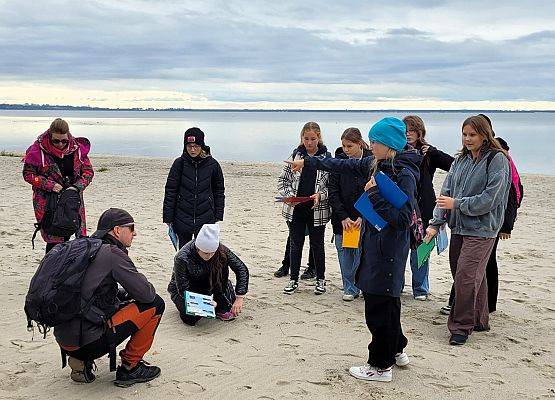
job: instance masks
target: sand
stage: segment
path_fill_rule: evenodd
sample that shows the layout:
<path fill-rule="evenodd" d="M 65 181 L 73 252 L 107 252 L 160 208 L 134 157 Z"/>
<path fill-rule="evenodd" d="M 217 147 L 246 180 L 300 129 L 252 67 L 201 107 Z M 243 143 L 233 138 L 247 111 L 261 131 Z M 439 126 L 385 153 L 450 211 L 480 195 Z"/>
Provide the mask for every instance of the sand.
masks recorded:
<path fill-rule="evenodd" d="M 370 335 L 364 323 L 362 299 L 347 304 L 341 300 L 341 280 L 330 225 L 326 232 L 327 294 L 315 297 L 312 285 L 302 282 L 298 293 L 291 296 L 281 294 L 287 278 L 275 279 L 272 272 L 280 265 L 287 233 L 279 206 L 272 202 L 281 165 L 276 164 L 222 163 L 226 181 L 226 203 L 225 220 L 222 224 L 222 240 L 244 260 L 251 272 L 250 288 L 241 317 L 233 322 L 206 320 L 191 328 L 182 324 L 166 290 L 172 269 L 174 252 L 160 218 L 163 189 L 171 160 L 94 156 L 92 160 L 97 172 L 92 184 L 85 192 L 90 235 L 101 212 L 111 206 L 125 208 L 135 216 L 138 234 L 129 253 L 137 266 L 153 283 L 166 302 L 167 307 L 152 348 L 145 356 L 146 360 L 162 368 L 161 378 L 123 390 L 113 386 L 107 358 L 98 359 L 97 381 L 90 384 L 76 384 L 69 379 L 69 369 L 61 369 L 58 347 L 50 333 L 46 339 L 27 333 L 23 305 L 28 284 L 44 252 L 44 244 L 39 238 L 37 248 L 32 251 L 30 242 L 34 219 L 31 201 L 31 187 L 22 180 L 20 158 L 0 156 L 0 300 L 3 319 L 0 344 L 0 399 L 38 399 L 51 398 L 78 399 L 131 399 L 140 398 L 173 399 L 192 396 L 202 399 L 356 399 L 478 399 L 555 398 L 553 339 L 555 307 L 552 289 L 554 282 L 555 241 L 553 237 L 555 177 L 532 175 L 522 177 L 526 194 L 512 238 L 499 244 L 500 291 L 498 309 L 491 317 L 491 331 L 472 335 L 466 346 L 449 346 L 445 316 L 439 314 L 439 308 L 446 303 L 451 283 L 447 254 L 434 255 L 431 261 L 431 296 L 427 302 L 414 301 L 407 286 L 402 297 L 402 324 L 409 343 L 406 350 L 412 362 L 405 368 L 395 368 L 392 383 L 372 383 L 354 380 L 347 372 L 349 366 L 365 363 Z M 436 188 L 446 175 L 437 174 Z M 411 282 L 409 267 L 405 281 Z"/>

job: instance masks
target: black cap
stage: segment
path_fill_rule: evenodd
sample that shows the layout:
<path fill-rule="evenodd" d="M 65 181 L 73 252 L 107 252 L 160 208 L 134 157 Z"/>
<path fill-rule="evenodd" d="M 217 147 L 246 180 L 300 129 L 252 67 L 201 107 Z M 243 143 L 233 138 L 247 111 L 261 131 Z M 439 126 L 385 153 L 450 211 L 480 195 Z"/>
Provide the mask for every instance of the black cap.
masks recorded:
<path fill-rule="evenodd" d="M 184 142 L 185 146 L 188 144 L 196 144 L 200 146 L 204 149 L 205 147 L 205 136 L 204 132 L 200 129 L 196 127 L 188 128 L 184 135 Z"/>
<path fill-rule="evenodd" d="M 134 223 L 133 217 L 126 211 L 122 209 L 114 208 L 110 208 L 102 213 L 98 221 L 97 230 L 93 233 L 91 237 L 98 238 L 103 238 L 105 234 L 112 230 L 116 226 L 120 226 Z"/>

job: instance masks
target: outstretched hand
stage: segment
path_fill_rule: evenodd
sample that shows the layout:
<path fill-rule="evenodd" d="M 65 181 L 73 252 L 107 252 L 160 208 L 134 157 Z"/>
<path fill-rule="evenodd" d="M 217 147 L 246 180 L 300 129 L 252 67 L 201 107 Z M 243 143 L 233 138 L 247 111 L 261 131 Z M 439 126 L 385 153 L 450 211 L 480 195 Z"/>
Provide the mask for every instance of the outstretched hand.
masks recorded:
<path fill-rule="evenodd" d="M 289 164 L 291 167 L 292 172 L 297 172 L 301 170 L 304 166 L 304 159 L 300 159 L 302 160 L 298 160 L 292 161 L 286 160 L 285 163 Z"/>

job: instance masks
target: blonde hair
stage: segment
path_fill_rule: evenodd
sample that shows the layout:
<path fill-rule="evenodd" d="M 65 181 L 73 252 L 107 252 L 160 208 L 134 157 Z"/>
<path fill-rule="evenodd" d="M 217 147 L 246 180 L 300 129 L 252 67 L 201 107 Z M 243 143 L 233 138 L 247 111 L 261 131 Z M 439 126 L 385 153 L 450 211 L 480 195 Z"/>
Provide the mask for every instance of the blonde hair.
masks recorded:
<path fill-rule="evenodd" d="M 369 177 L 375 176 L 378 171 L 378 165 L 381 160 L 378 160 L 378 159 L 374 157 L 371 163 L 370 168 L 370 175 Z M 389 160 L 391 162 L 392 170 L 394 167 L 394 160 L 397 154 L 397 153 L 394 149 L 388 148 L 387 154 L 385 159 L 383 161 Z"/>
<path fill-rule="evenodd" d="M 418 132 L 417 147 L 421 147 L 423 145 L 427 144 L 425 139 L 426 131 L 425 126 L 423 120 L 419 116 L 413 115 L 409 115 L 405 117 L 404 116 L 403 120 L 408 130 L 413 130 Z"/>
<path fill-rule="evenodd" d="M 484 141 L 483 145 L 480 150 L 481 155 L 486 151 L 491 149 L 495 149 L 502 152 L 506 156 L 508 156 L 507 152 L 503 149 L 497 140 L 495 139 L 491 125 L 485 117 L 481 115 L 476 115 L 467 118 L 462 124 L 461 133 L 465 126 L 470 125 L 475 131 L 477 133 L 482 136 Z M 461 149 L 457 153 L 458 156 L 465 156 L 471 152 L 463 145 Z"/>
<path fill-rule="evenodd" d="M 363 149 L 369 149 L 369 146 L 364 140 L 359 129 L 354 127 L 351 127 L 346 129 L 343 133 L 341 137 L 341 140 L 346 140 L 355 143 L 359 144 L 362 148 Z"/>
<path fill-rule="evenodd" d="M 303 135 L 307 132 L 315 132 L 318 138 L 318 145 L 321 146 L 324 144 L 322 139 L 320 127 L 316 122 L 311 121 L 304 124 L 300 134 L 300 146 L 303 145 Z"/>

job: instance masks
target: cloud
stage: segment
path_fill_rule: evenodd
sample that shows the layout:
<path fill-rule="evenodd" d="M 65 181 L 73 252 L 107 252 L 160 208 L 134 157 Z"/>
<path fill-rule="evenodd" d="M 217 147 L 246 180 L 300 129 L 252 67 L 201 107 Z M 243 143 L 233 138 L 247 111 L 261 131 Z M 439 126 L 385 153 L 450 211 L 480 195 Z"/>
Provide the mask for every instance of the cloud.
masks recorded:
<path fill-rule="evenodd" d="M 544 12 L 539 17 L 517 2 L 509 1 L 499 10 L 482 8 L 478 15 L 460 9 L 457 2 L 439 1 L 378 1 L 369 6 L 367 2 L 340 1 L 324 6 L 318 1 L 246 2 L 184 2 L 176 1 L 152 2 L 127 0 L 119 2 L 100 1 L 79 3 L 65 1 L 53 3 L 5 1 L 0 20 L 0 81 L 55 83 L 60 86 L 78 84 L 108 91 L 118 87 L 182 93 L 168 96 L 144 96 L 143 100 L 162 101 L 207 99 L 211 101 L 242 102 L 262 101 L 291 102 L 309 99 L 325 101 L 369 101 L 386 98 L 422 98 L 453 101 L 489 100 L 526 100 L 555 101 L 555 91 L 545 89 L 554 86 L 555 32 L 545 28 Z M 502 30 L 507 21 L 501 18 L 518 7 L 521 12 L 517 31 L 526 32 L 517 37 L 491 38 L 487 32 Z M 443 25 L 466 26 L 457 37 L 452 31 L 441 31 Z M 550 10 L 555 9 L 551 3 L 538 2 Z M 469 2 L 471 8 L 481 3 Z"/>

